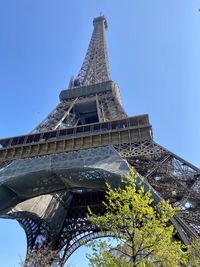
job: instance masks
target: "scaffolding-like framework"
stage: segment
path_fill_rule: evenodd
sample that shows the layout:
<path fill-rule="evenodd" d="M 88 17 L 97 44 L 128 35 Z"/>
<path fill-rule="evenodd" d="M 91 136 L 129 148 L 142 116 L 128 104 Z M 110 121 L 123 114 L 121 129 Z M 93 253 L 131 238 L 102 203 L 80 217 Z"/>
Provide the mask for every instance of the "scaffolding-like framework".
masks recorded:
<path fill-rule="evenodd" d="M 60 93 L 60 102 L 52 112 L 29 134 L 0 140 L 0 218 L 16 219 L 24 229 L 27 237 L 28 256 L 42 249 L 48 252 L 56 252 L 60 259 L 57 265 L 62 266 L 76 249 L 84 243 L 98 237 L 113 235 L 109 232 L 102 232 L 88 221 L 87 215 L 88 207 L 92 207 L 97 213 L 102 214 L 104 210 L 103 202 L 105 194 L 105 180 L 114 185 L 119 185 L 122 177 L 134 166 L 139 175 L 145 178 L 145 182 L 151 185 L 154 198 L 158 200 L 163 198 L 169 200 L 173 206 L 177 206 L 181 208 L 171 221 L 176 229 L 177 236 L 186 244 L 194 237 L 200 238 L 200 170 L 194 166 L 155 142 L 153 138 L 152 129 L 147 115 L 128 117 L 123 108 L 117 84 L 110 79 L 105 33 L 108 23 L 103 15 L 94 19 L 94 29 L 87 53 L 79 73 L 76 78 L 71 80 L 69 88 Z"/>

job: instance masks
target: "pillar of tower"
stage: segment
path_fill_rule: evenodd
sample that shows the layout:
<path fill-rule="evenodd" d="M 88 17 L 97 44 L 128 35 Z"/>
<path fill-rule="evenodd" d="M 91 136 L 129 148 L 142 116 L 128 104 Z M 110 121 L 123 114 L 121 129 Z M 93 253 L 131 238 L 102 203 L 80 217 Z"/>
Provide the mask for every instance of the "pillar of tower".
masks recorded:
<path fill-rule="evenodd" d="M 192 237 L 200 237 L 200 212 L 199 183 L 200 170 L 188 162 L 156 143 L 153 138 L 152 128 L 147 115 L 128 117 L 124 110 L 120 97 L 119 89 L 116 83 L 111 80 L 110 76 L 105 34 L 107 27 L 107 20 L 103 15 L 93 20 L 94 29 L 84 61 L 76 78 L 71 80 L 70 87 L 61 91 L 59 105 L 29 134 L 0 140 L 0 218 L 16 219 L 24 229 L 27 237 L 28 259 L 42 250 L 57 262 L 58 266 L 63 266 L 70 255 L 82 244 L 95 238 L 110 235 L 107 231 L 102 232 L 96 226 L 91 224 L 87 217 L 88 207 L 92 207 L 101 214 L 105 211 L 102 203 L 105 199 L 106 181 L 118 187 L 122 178 L 132 165 L 140 176 L 144 177 L 146 182 L 152 186 L 153 195 L 155 199 L 169 199 L 172 205 L 181 207 L 180 211 L 176 214 L 172 221 L 178 236 L 186 245 Z"/>

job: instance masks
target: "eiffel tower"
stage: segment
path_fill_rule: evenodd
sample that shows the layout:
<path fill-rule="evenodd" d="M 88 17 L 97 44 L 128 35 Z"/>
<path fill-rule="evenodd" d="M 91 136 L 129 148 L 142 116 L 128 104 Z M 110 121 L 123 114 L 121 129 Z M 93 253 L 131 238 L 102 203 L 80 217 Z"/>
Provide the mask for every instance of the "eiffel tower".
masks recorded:
<path fill-rule="evenodd" d="M 128 117 L 123 107 L 118 86 L 110 77 L 106 40 L 107 20 L 103 15 L 93 19 L 94 29 L 85 58 L 77 77 L 71 79 L 68 88 L 60 92 L 60 101 L 56 108 L 29 134 L 0 140 L 0 218 L 16 219 L 26 232 L 28 252 L 35 251 L 42 247 L 49 251 L 55 251 L 61 256 L 61 262 L 59 266 L 63 266 L 71 254 L 84 243 L 95 238 L 111 235 L 107 232 L 102 232 L 88 221 L 87 217 L 88 205 L 100 214 L 105 211 L 102 204 L 105 194 L 105 180 L 114 185 L 119 185 L 121 177 L 133 166 L 141 176 L 145 178 L 145 182 L 151 184 L 154 199 L 169 199 L 172 205 L 181 207 L 172 220 L 177 236 L 183 243 L 188 244 L 193 237 L 199 238 L 200 232 L 200 170 L 188 162 L 156 143 L 153 138 L 152 128 L 147 115 Z"/>

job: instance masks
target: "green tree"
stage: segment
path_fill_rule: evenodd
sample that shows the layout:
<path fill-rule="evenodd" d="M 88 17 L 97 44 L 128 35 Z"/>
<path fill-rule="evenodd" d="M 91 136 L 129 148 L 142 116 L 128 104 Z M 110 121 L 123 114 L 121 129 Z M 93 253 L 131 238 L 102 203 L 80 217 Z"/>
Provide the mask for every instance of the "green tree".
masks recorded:
<path fill-rule="evenodd" d="M 150 188 L 146 193 L 141 183 L 139 187 L 136 184 L 137 175 L 133 168 L 132 171 L 122 181 L 122 186 L 119 188 L 113 188 L 107 183 L 106 201 L 103 204 L 105 207 L 106 212 L 100 216 L 94 213 L 89 208 L 89 218 L 91 222 L 99 227 L 103 231 L 107 231 L 111 232 L 118 245 L 112 247 L 107 241 L 93 241 L 91 246 L 93 253 L 87 256 L 91 266 L 100 267 L 122 267 L 126 266 L 139 267 L 151 267 L 155 266 L 170 267 L 180 266 L 180 263 L 186 263 L 186 253 L 182 251 L 183 245 L 179 242 L 174 240 L 173 235 L 174 228 L 169 221 L 173 216 L 175 211 L 167 201 L 162 201 L 158 204 L 154 205 Z"/>
<path fill-rule="evenodd" d="M 57 254 L 56 251 L 51 251 L 45 250 L 41 248 L 36 251 L 30 251 L 27 256 L 25 262 L 21 261 L 20 264 L 21 266 L 26 267 L 40 267 L 44 266 L 46 267 L 50 267 L 53 265 L 51 264 L 53 259 L 57 258 Z"/>
<path fill-rule="evenodd" d="M 194 239 L 190 242 L 192 243 L 188 246 L 188 260 L 189 264 L 193 267 L 199 267 L 200 265 L 200 239 Z"/>
<path fill-rule="evenodd" d="M 102 240 L 99 242 L 91 242 L 89 245 L 93 252 L 92 254 L 87 254 L 86 257 L 88 258 L 90 267 L 91 266 L 100 267 L 105 267 L 103 266 L 110 267 L 126 267 L 130 265 L 128 264 L 125 258 L 126 257 L 116 257 L 115 250 L 111 244 L 110 243 L 108 239 L 103 241 Z"/>
<path fill-rule="evenodd" d="M 41 247 L 42 248 L 38 248 L 38 250 L 33 251 L 29 251 L 25 260 L 24 262 L 21 258 L 20 261 L 20 266 L 25 267 L 59 267 L 64 266 L 62 261 L 57 251 L 48 250 Z M 67 263 L 66 267 L 70 267 L 72 265 L 68 264 Z"/>

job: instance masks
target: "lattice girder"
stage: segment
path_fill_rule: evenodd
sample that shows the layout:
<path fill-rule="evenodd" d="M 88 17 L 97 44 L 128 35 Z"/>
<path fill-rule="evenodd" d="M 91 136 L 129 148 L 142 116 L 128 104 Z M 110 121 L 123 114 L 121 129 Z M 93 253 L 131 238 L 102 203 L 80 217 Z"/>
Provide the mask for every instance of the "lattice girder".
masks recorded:
<path fill-rule="evenodd" d="M 200 214 L 200 197 L 199 193 L 200 187 L 200 170 L 188 162 L 182 159 L 173 153 L 153 142 L 145 142 L 143 143 L 129 144 L 120 147 L 116 147 L 120 153 L 122 155 L 127 158 L 128 162 L 143 176 L 144 176 L 154 189 L 159 193 L 161 197 L 171 202 L 173 206 L 181 208 L 178 214 L 188 226 L 192 228 L 194 232 L 194 236 L 200 236 L 200 220 L 198 216 L 194 216 L 195 213 Z"/>
<path fill-rule="evenodd" d="M 94 24 L 94 28 L 92 36 L 83 64 L 77 77 L 74 82 L 74 86 L 78 86 L 89 85 L 99 83 L 110 80 L 110 75 L 109 68 L 107 51 L 106 44 L 106 40 L 105 33 L 107 26 L 107 22 L 105 17 L 104 16 L 100 16 L 100 17 L 94 19 L 93 24 Z"/>
<path fill-rule="evenodd" d="M 76 126 L 79 124 L 84 124 L 80 119 L 80 115 L 77 111 L 77 107 L 80 105 L 86 105 L 89 107 L 91 103 L 95 103 L 96 105 L 98 120 L 99 122 L 103 122 L 113 120 L 126 118 L 127 116 L 123 108 L 121 101 L 121 97 L 120 97 L 118 85 L 114 81 L 110 81 L 106 83 L 110 86 L 110 89 L 102 90 L 98 92 L 98 93 L 92 90 L 90 94 L 84 95 L 85 96 L 72 97 L 68 99 L 61 99 L 61 101 L 55 109 L 31 132 L 33 133 L 42 132 L 59 129 Z M 73 89 L 69 90 L 65 90 L 61 92 L 69 92 Z M 81 86 L 78 90 L 82 90 Z M 98 87 L 99 84 L 95 86 Z"/>
<path fill-rule="evenodd" d="M 4 139 L 0 140 L 0 217 L 15 219 L 21 224 L 27 234 L 28 252 L 36 251 L 42 247 L 46 252 L 56 252 L 61 260 L 56 266 L 62 266 L 73 252 L 85 242 L 104 236 L 113 236 L 108 232 L 102 232 L 94 225 L 89 222 L 87 216 L 88 206 L 101 215 L 105 212 L 102 202 L 105 195 L 105 180 L 119 186 L 121 179 L 132 165 L 141 176 L 145 178 L 144 183 L 147 188 L 151 188 L 154 202 L 159 202 L 162 198 L 167 199 L 175 206 L 179 205 L 180 209 L 171 221 L 175 228 L 180 239 L 187 245 L 191 238 L 200 236 L 200 170 L 196 167 L 154 142 L 150 123 L 147 115 L 128 117 L 123 108 L 118 87 L 116 83 L 110 80 L 110 76 L 105 34 L 108 23 L 103 15 L 93 20 L 94 28 L 92 36 L 83 64 L 76 78 L 71 80 L 69 88 L 60 92 L 60 102 L 54 110 L 28 135 Z"/>
<path fill-rule="evenodd" d="M 130 164 L 135 167 L 138 172 L 143 174 L 158 193 L 164 198 L 170 200 L 173 205 L 184 205 L 185 201 L 184 199 L 186 190 L 189 191 L 193 188 L 195 183 L 194 178 L 198 173 L 198 169 L 193 169 L 191 165 L 186 165 L 185 161 L 177 158 L 171 153 L 153 142 L 149 142 L 127 144 L 121 145 L 115 148 L 125 157 L 125 155 Z M 89 241 L 89 238 L 99 237 L 101 234 L 97 228 L 89 222 L 86 215 L 87 213 L 87 207 L 90 206 L 98 212 L 103 212 L 102 202 L 104 197 L 104 192 L 100 191 L 97 195 L 97 192 L 85 191 L 85 193 L 80 191 L 74 194 L 72 200 L 68 205 L 60 193 L 54 194 L 54 197 L 64 208 L 67 211 L 60 230 L 57 235 L 53 234 L 52 230 L 43 223 L 42 220 L 34 220 L 30 214 L 26 216 L 26 218 L 19 220 L 25 229 L 30 250 L 35 249 L 38 243 L 38 236 L 41 237 L 40 230 L 43 234 L 46 229 L 46 241 L 49 250 L 58 251 L 63 260 L 63 264 L 73 252 L 75 250 L 81 245 L 81 240 Z M 198 218 L 189 216 L 191 212 L 187 207 L 178 213 L 178 222 L 175 221 L 174 225 L 178 225 L 177 228 L 185 243 L 187 243 L 188 238 L 195 235 L 195 233 L 199 234 L 198 222 Z M 191 194 L 193 198 L 193 203 L 197 203 L 198 198 L 195 198 L 194 194 Z M 166 179 L 170 178 L 170 189 Z M 171 194 L 169 193 L 177 190 L 176 194 Z M 188 183 L 187 181 L 190 181 L 190 188 L 187 187 Z M 35 233 L 32 229 L 36 229 L 37 237 Z M 159 175 L 160 179 L 155 179 Z M 177 199 L 180 194 L 181 198 Z M 41 228 L 41 225 L 46 226 Z M 42 240 L 45 244 L 45 239 Z"/>

